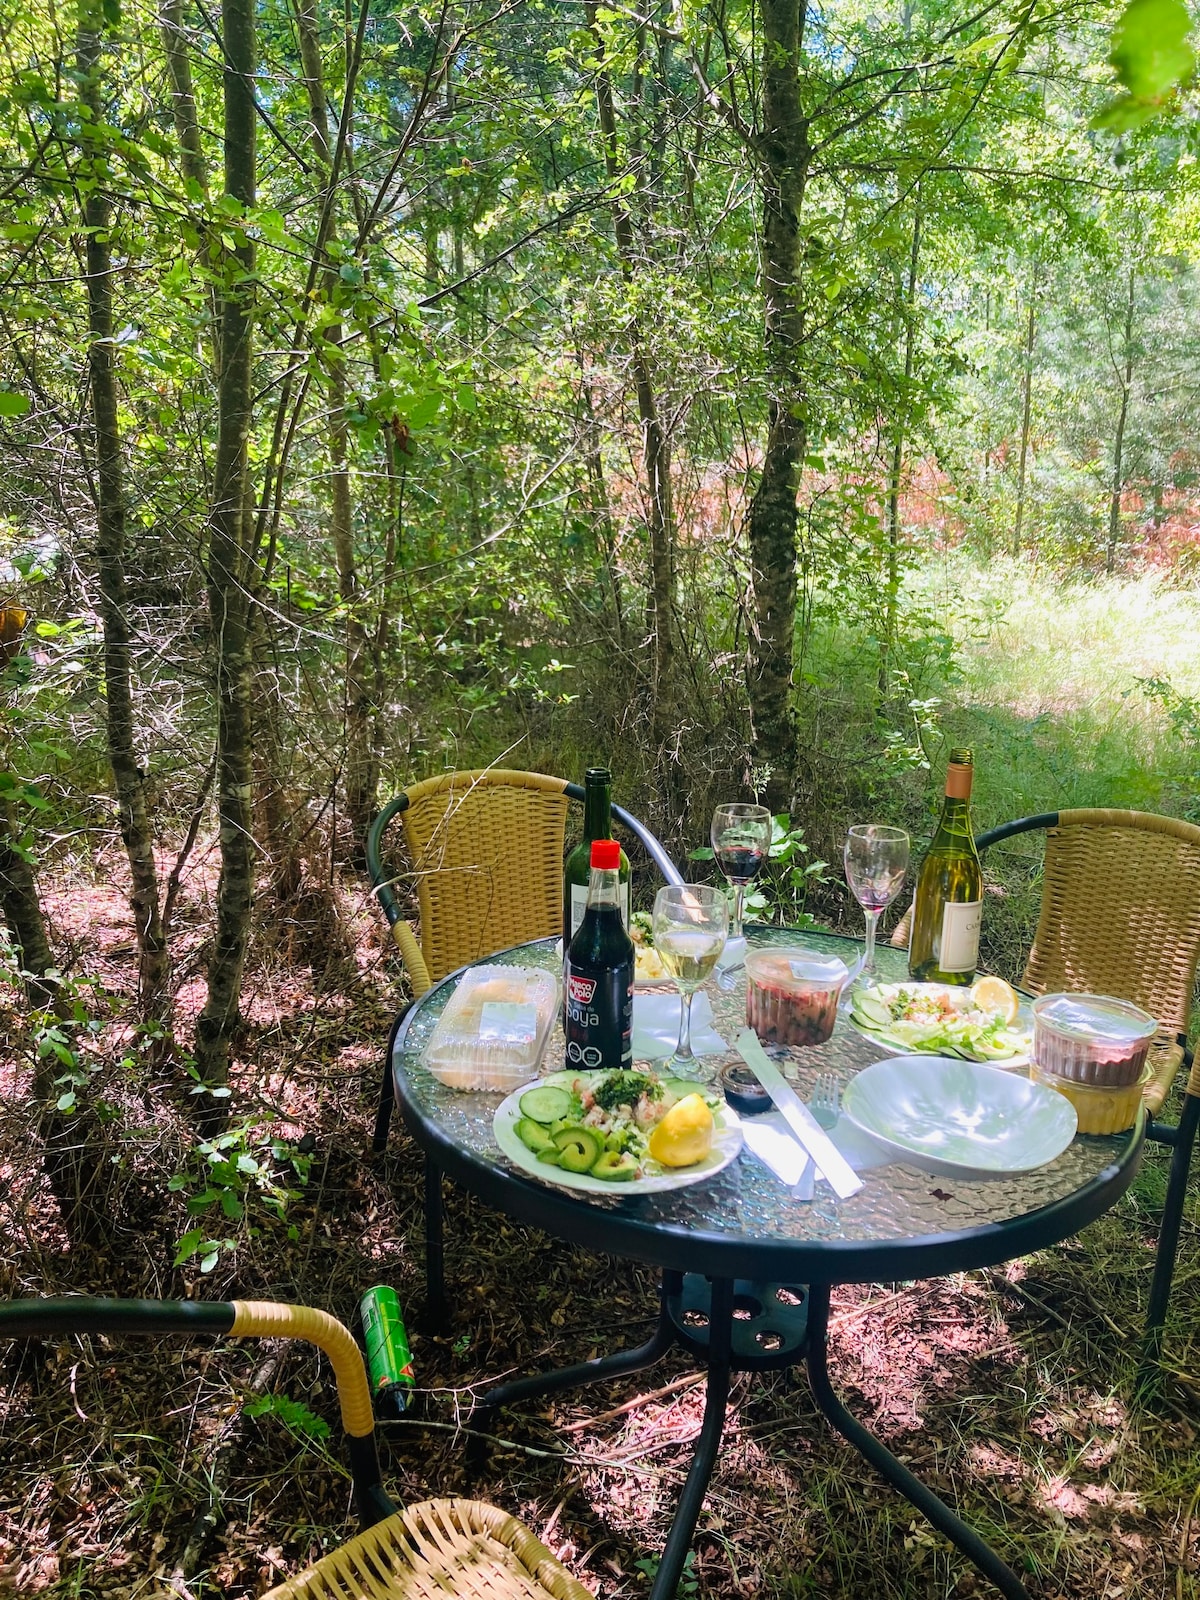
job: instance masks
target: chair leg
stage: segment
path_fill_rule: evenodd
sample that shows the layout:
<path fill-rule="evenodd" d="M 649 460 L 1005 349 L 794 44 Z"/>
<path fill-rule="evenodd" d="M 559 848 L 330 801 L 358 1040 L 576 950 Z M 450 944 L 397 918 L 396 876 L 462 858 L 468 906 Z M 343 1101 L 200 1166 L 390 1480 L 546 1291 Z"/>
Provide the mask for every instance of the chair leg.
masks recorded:
<path fill-rule="evenodd" d="M 1165 1321 L 1177 1252 L 1192 1153 L 1200 1121 L 1200 1095 L 1189 1092 L 1184 1097 L 1182 1114 L 1176 1132 L 1146 1324 L 1147 1337 L 1156 1350 L 1161 1341 L 1161 1329 Z"/>
<path fill-rule="evenodd" d="M 411 1006 L 411 1001 L 396 1017 L 390 1031 L 383 1055 L 382 1075 L 374 1130 L 371 1147 L 373 1154 L 381 1154 L 386 1147 L 394 1102 L 394 1092 L 391 1063 L 394 1043 L 397 1033 Z"/>

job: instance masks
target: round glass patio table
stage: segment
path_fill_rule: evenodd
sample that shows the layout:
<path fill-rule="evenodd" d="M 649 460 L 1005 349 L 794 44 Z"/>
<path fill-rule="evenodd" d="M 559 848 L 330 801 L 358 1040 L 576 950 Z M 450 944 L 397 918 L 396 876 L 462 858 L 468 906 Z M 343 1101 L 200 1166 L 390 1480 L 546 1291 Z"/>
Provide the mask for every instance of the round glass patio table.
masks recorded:
<path fill-rule="evenodd" d="M 705 1181 L 656 1195 L 580 1195 L 520 1172 L 495 1145 L 491 1119 L 504 1094 L 458 1092 L 441 1085 L 421 1064 L 420 1055 L 461 974 L 455 972 L 421 996 L 395 1034 L 391 1059 L 397 1099 L 406 1123 L 438 1168 L 502 1212 L 578 1245 L 685 1272 L 773 1281 L 831 1284 L 909 1279 L 996 1264 L 1052 1244 L 1076 1232 L 1112 1206 L 1136 1175 L 1144 1123 L 1117 1137 L 1077 1137 L 1059 1158 L 1030 1172 L 985 1180 L 935 1176 L 900 1161 L 865 1171 L 861 1190 L 839 1201 L 827 1184 L 818 1181 L 813 1200 L 802 1202 L 746 1147 L 727 1169 Z M 840 1013 L 833 1037 L 821 1047 L 767 1048 L 802 1098 L 808 1099 L 818 1071 L 833 1071 L 843 1086 L 860 1070 L 890 1053 L 856 1031 Z M 788 944 L 852 959 L 857 943 L 829 934 L 748 926 L 749 948 Z M 709 981 L 714 1031 L 729 1041 L 745 1023 L 745 968 L 730 992 Z M 558 969 L 555 940 L 543 940 L 488 957 L 488 961 Z M 882 982 L 906 977 L 905 954 L 887 947 L 876 954 Z M 736 1055 L 698 1056 L 695 1077 L 713 1082 Z M 543 1073 L 563 1065 L 562 1034 L 556 1025 L 546 1049 Z"/>
<path fill-rule="evenodd" d="M 1030 1600 L 1016 1572 L 846 1409 L 831 1384 L 826 1360 L 830 1289 L 835 1284 L 909 1279 L 996 1264 L 1067 1238 L 1113 1205 L 1135 1176 L 1143 1142 L 1144 1113 L 1126 1134 L 1103 1138 L 1077 1137 L 1060 1157 L 1030 1172 L 985 1180 L 931 1175 L 904 1162 L 863 1171 L 862 1187 L 845 1201 L 819 1182 L 812 1200 L 801 1200 L 745 1147 L 731 1166 L 691 1186 L 652 1195 L 593 1195 L 567 1191 L 514 1168 L 493 1140 L 492 1120 L 503 1096 L 446 1089 L 421 1064 L 420 1056 L 462 973 L 454 973 L 423 995 L 394 1029 L 391 1060 L 396 1096 L 406 1123 L 426 1152 L 427 1279 L 431 1317 L 444 1325 L 441 1178 L 443 1172 L 504 1213 L 577 1245 L 662 1267 L 659 1325 L 647 1343 L 566 1368 L 499 1384 L 477 1396 L 477 1419 L 501 1406 L 642 1370 L 680 1343 L 707 1363 L 704 1418 L 684 1487 L 653 1582 L 649 1600 L 673 1600 L 721 1441 L 731 1372 L 805 1364 L 815 1402 L 825 1417 L 1010 1600 Z M 820 1071 L 833 1071 L 843 1086 L 857 1071 L 889 1054 L 839 1016 L 832 1039 L 817 1048 L 767 1047 L 787 1078 L 806 1100 Z M 852 957 L 857 943 L 831 935 L 749 926 L 749 948 L 789 945 Z M 745 968 L 730 991 L 708 982 L 715 1032 L 731 1041 L 745 1021 Z M 549 939 L 515 948 L 487 960 L 558 969 L 557 944 Z M 905 955 L 888 947 L 876 953 L 881 980 L 905 977 Z M 691 1075 L 714 1082 L 735 1054 L 700 1056 Z M 542 1070 L 556 1070 L 563 1059 L 561 1028 L 549 1040 Z"/>

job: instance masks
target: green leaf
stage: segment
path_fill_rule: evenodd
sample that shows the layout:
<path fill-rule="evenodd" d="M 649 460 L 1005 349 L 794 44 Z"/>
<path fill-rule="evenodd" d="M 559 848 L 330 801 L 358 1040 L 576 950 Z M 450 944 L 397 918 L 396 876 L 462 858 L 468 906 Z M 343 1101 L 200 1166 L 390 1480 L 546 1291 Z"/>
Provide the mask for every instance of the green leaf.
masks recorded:
<path fill-rule="evenodd" d="M 1115 27 L 1109 59 L 1123 87 L 1137 100 L 1157 99 L 1175 86 L 1190 81 L 1195 67 L 1195 54 L 1186 41 L 1191 29 L 1191 18 L 1182 0 L 1131 0 Z"/>
<path fill-rule="evenodd" d="M 26 414 L 30 408 L 30 402 L 27 397 L 9 392 L 0 392 L 0 417 L 18 417 Z"/>
<path fill-rule="evenodd" d="M 61 1112 L 70 1112 L 75 1110 L 77 1102 L 75 1092 L 72 1090 L 63 1093 L 58 1099 L 56 1103 L 56 1109 Z"/>
<path fill-rule="evenodd" d="M 200 1248 L 203 1241 L 203 1232 L 197 1228 L 186 1232 L 179 1242 L 173 1263 L 174 1266 L 179 1266 L 191 1258 Z"/>

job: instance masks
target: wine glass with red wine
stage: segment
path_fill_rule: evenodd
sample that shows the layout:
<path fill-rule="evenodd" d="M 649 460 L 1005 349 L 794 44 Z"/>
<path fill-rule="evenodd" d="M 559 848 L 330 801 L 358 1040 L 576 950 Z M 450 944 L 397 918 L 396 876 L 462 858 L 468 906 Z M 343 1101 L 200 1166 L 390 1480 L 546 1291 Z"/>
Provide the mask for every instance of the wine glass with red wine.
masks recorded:
<path fill-rule="evenodd" d="M 767 857 L 771 840 L 772 820 L 770 811 L 765 807 L 749 804 L 731 803 L 718 806 L 712 820 L 711 837 L 714 856 L 724 875 L 735 891 L 734 908 L 730 919 L 729 938 L 739 938 L 742 934 L 743 900 L 746 887 L 754 881 Z"/>
<path fill-rule="evenodd" d="M 903 829 L 875 824 L 851 826 L 844 848 L 845 871 L 848 884 L 864 911 L 866 922 L 866 952 L 859 980 L 861 987 L 868 987 L 875 982 L 875 939 L 877 924 L 882 913 L 900 891 L 908 865 L 910 844 L 909 835 Z"/>

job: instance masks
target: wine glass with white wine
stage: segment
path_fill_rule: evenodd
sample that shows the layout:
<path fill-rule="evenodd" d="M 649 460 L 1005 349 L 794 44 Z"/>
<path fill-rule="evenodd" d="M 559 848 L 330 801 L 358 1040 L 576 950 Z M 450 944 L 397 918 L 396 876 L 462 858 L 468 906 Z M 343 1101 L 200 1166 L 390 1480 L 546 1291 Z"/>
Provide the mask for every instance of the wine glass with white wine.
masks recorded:
<path fill-rule="evenodd" d="M 728 904 L 724 891 L 711 886 L 685 884 L 664 887 L 658 891 L 653 908 L 652 927 L 654 946 L 681 995 L 682 1005 L 679 1038 L 669 1065 L 690 1067 L 695 1059 L 691 1044 L 691 1008 L 694 994 L 711 973 L 725 946 L 728 926 Z"/>

